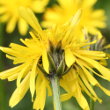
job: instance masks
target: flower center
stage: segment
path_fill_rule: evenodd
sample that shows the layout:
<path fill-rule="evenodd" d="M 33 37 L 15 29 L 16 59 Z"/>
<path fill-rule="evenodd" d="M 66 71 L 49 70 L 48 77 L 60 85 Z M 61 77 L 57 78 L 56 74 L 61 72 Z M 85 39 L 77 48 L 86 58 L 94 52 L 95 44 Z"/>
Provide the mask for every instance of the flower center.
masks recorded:
<path fill-rule="evenodd" d="M 46 73 L 43 67 L 38 65 L 39 69 L 49 78 L 56 76 L 61 77 L 68 72 L 71 68 L 72 67 L 69 68 L 67 67 L 65 62 L 64 55 L 64 51 L 61 47 L 61 42 L 59 42 L 55 47 L 50 41 L 50 48 L 47 54 L 48 54 L 49 68 L 49 73 Z"/>

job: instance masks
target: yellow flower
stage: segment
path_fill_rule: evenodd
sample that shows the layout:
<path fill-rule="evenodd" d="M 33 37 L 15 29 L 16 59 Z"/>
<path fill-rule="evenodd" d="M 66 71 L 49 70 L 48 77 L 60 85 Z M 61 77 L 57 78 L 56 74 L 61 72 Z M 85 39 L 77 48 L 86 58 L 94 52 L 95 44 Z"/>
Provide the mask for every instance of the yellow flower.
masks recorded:
<path fill-rule="evenodd" d="M 101 89 L 108 95 L 110 95 L 110 91 L 101 86 L 100 84 L 91 73 L 91 72 L 96 75 L 106 80 L 110 81 L 110 70 L 105 67 L 101 65 L 98 61 L 101 60 L 106 59 L 106 55 L 103 51 L 99 51 L 87 50 L 97 41 L 90 42 L 86 39 L 81 30 L 79 34 L 83 37 L 83 40 L 76 36 L 76 34 L 74 35 L 76 31 L 76 27 L 78 24 L 79 19 L 81 12 L 82 11 L 77 12 L 74 17 L 64 24 L 59 26 L 52 27 L 51 29 L 42 30 L 37 20 L 31 11 L 32 10 L 21 8 L 21 14 L 27 22 L 34 29 L 30 32 L 31 38 L 25 39 L 26 40 L 21 39 L 23 46 L 13 43 L 10 44 L 10 48 L 4 47 L 0 47 L 0 51 L 1 50 L 6 53 L 6 57 L 12 60 L 14 64 L 17 64 L 17 66 L 11 69 L 4 71 L 0 73 L 0 78 L 3 79 L 7 79 L 10 81 L 17 80 L 17 88 L 13 94 L 11 98 L 9 103 L 11 107 L 15 106 L 24 96 L 29 89 L 30 88 L 31 93 L 32 97 L 32 101 L 34 101 L 34 105 L 33 108 L 37 110 L 43 110 L 44 108 L 46 96 L 46 89 L 48 89 L 48 94 L 51 95 L 50 81 L 49 78 L 53 77 L 55 74 L 60 80 L 60 86 L 64 89 L 66 93 L 61 95 L 61 99 L 62 101 L 67 100 L 72 97 L 75 97 L 77 101 L 83 110 L 90 110 L 89 107 L 88 103 L 83 93 L 84 92 L 95 101 L 97 100 L 101 103 L 101 100 L 96 94 L 92 87 L 93 86 L 97 86 Z M 98 73 L 94 71 L 95 68 L 98 72 Z M 34 96 L 36 96 L 35 98 L 34 100 Z"/>
<path fill-rule="evenodd" d="M 77 10 L 81 9 L 82 11 L 82 13 L 80 21 L 79 28 L 87 27 L 85 28 L 87 28 L 89 33 L 94 35 L 95 33 L 95 35 L 99 34 L 101 37 L 99 30 L 98 32 L 98 28 L 104 28 L 106 26 L 105 21 L 106 18 L 104 14 L 104 10 L 98 9 L 93 9 L 93 5 L 95 4 L 97 0 L 57 0 L 59 5 L 55 5 L 51 8 L 48 8 L 44 15 L 44 22 L 41 24 L 45 27 L 49 27 L 56 24 L 62 24 L 66 22 L 64 21 L 68 21 L 77 11 Z"/>
<path fill-rule="evenodd" d="M 39 13 L 43 12 L 45 7 L 47 4 L 49 0 L 0 0 L 0 22 L 5 22 L 7 23 L 6 30 L 9 34 L 10 33 L 13 32 L 16 26 L 17 23 L 18 25 L 18 29 L 20 33 L 20 34 L 25 35 L 28 29 L 28 25 L 25 21 L 25 20 L 22 19 L 20 15 L 18 10 L 20 6 L 23 6 L 29 8 L 33 10 L 33 12 L 38 13 Z"/>

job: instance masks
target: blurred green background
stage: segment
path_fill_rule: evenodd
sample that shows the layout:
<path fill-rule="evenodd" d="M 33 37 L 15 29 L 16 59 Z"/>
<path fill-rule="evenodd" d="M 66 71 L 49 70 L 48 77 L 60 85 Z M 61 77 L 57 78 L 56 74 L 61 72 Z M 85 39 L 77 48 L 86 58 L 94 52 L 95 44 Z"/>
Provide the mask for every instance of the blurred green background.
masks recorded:
<path fill-rule="evenodd" d="M 32 105 L 30 93 L 29 91 L 24 98 L 16 107 L 12 108 L 9 107 L 8 103 L 10 98 L 12 94 L 15 89 L 15 82 L 9 82 L 6 80 L 4 81 L 0 81 L 0 110 L 32 110 Z M 21 35 L 19 33 L 18 35 L 17 29 L 12 33 L 11 34 L 7 34 L 5 31 L 5 24 L 0 24 L 0 46 L 9 46 L 10 42 L 19 43 L 19 38 L 21 38 Z M 94 8 L 100 8 L 105 10 L 107 18 L 107 28 L 103 30 L 101 30 L 103 34 L 106 38 L 108 43 L 110 43 L 110 0 L 98 0 L 98 1 Z M 106 96 L 99 88 L 95 88 L 99 97 L 103 99 L 103 103 L 101 104 L 100 105 L 97 101 L 95 104 L 95 110 L 110 110 L 110 97 Z M 62 103 L 63 107 L 63 110 L 81 110 L 81 109 L 76 102 L 77 101 L 73 98 L 70 100 Z M 11 67 L 13 67 L 12 61 L 11 61 L 7 59 L 6 58 L 4 53 L 0 52 L 0 71 L 7 69 Z M 53 110 L 53 108 L 52 97 L 47 97 L 46 106 L 45 105 L 45 110 Z M 109 89 L 110 89 L 110 83 L 100 79 L 98 79 L 103 86 Z M 55 0 L 50 0 L 50 2 L 49 6 L 52 5 Z M 41 19 L 42 15 L 43 14 L 37 14 L 38 18 Z M 110 69 L 110 61 L 108 61 L 108 66 Z M 24 39 L 26 37 L 25 36 L 22 36 Z M 29 36 L 30 35 L 26 35 L 27 38 L 27 36 Z"/>

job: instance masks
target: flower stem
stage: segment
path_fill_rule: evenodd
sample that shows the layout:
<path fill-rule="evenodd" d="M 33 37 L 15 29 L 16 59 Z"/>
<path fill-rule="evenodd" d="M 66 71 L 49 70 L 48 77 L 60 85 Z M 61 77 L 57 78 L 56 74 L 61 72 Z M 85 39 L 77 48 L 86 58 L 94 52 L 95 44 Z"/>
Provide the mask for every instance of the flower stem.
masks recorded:
<path fill-rule="evenodd" d="M 60 94 L 59 85 L 59 78 L 56 76 L 55 76 L 51 78 L 51 82 L 53 94 L 53 99 L 55 110 L 62 110 L 60 98 Z"/>

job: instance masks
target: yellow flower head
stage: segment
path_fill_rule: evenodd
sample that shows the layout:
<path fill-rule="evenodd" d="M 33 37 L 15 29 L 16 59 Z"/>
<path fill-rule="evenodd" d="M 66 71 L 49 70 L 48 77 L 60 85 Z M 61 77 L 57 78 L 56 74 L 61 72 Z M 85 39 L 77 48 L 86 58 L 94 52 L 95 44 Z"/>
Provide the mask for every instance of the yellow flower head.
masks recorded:
<path fill-rule="evenodd" d="M 43 12 L 45 7 L 47 4 L 49 0 L 0 0 L 0 22 L 5 22 L 7 23 L 6 30 L 8 33 L 9 33 L 13 32 L 16 26 L 16 24 L 18 24 L 18 28 L 20 33 L 23 35 L 25 35 L 28 29 L 28 25 L 25 21 L 25 20 L 22 19 L 19 13 L 19 7 L 21 7 L 21 6 L 29 8 L 33 10 L 33 12 L 38 13 L 39 13 Z"/>
<path fill-rule="evenodd" d="M 59 26 L 56 26 L 50 29 L 42 30 L 37 20 L 31 11 L 28 9 L 21 8 L 21 13 L 23 17 L 24 17 L 28 24 L 30 24 L 33 29 L 30 33 L 31 37 L 30 39 L 24 39 L 26 40 L 20 39 L 24 46 L 18 45 L 20 44 L 11 43 L 9 48 L 5 47 L 0 47 L 0 51 L 1 50 L 6 53 L 6 57 L 7 57 L 12 60 L 14 64 L 17 64 L 17 66 L 11 69 L 4 71 L 0 73 L 0 78 L 3 79 L 7 79 L 10 81 L 17 80 L 17 87 L 12 96 L 9 103 L 11 107 L 12 107 L 19 103 L 19 102 L 24 96 L 29 89 L 30 89 L 32 97 L 32 101 L 34 101 L 34 105 L 33 108 L 37 110 L 43 110 L 44 108 L 46 96 L 46 88 L 48 91 L 48 95 L 51 95 L 51 91 L 50 82 L 49 78 L 53 77 L 55 74 L 60 80 L 60 86 L 64 89 L 66 93 L 61 95 L 61 99 L 62 101 L 67 100 L 72 97 L 75 97 L 77 101 L 83 110 L 90 110 L 88 104 L 88 103 L 82 92 L 84 92 L 95 101 L 97 100 L 101 103 L 101 100 L 96 94 L 92 87 L 93 86 L 97 86 L 101 89 L 108 95 L 110 95 L 110 91 L 101 86 L 100 84 L 91 73 L 91 72 L 96 75 L 106 80 L 110 81 L 110 70 L 105 67 L 101 65 L 98 61 L 101 60 L 106 59 L 106 55 L 105 53 L 101 51 L 97 51 L 89 50 L 90 46 L 96 43 L 95 41 L 91 42 L 87 42 L 89 41 L 84 36 L 82 31 L 79 32 L 81 33 L 73 34 L 77 32 L 76 31 L 77 21 L 78 23 L 81 12 L 79 11 L 76 13 L 74 17 L 64 24 Z M 79 35 L 83 36 L 83 40 L 76 36 Z M 94 70 L 95 69 L 99 72 L 95 72 Z M 36 96 L 35 98 L 34 100 L 34 96 Z"/>
<path fill-rule="evenodd" d="M 44 15 L 44 22 L 41 24 L 45 27 L 49 27 L 56 24 L 62 24 L 66 22 L 64 21 L 68 21 L 77 11 L 77 10 L 81 9 L 82 11 L 82 13 L 80 21 L 79 28 L 87 27 L 85 28 L 87 28 L 89 33 L 92 34 L 96 34 L 94 35 L 99 34 L 100 36 L 100 34 L 97 29 L 98 28 L 103 28 L 107 25 L 105 25 L 105 20 L 106 18 L 104 14 L 104 10 L 98 9 L 93 9 L 93 5 L 95 4 L 97 0 L 56 0 L 58 1 L 58 5 L 54 5 L 52 8 L 48 8 Z"/>

